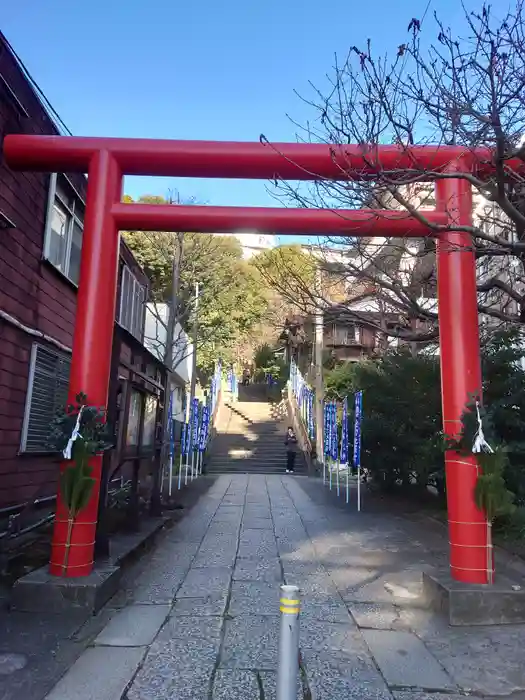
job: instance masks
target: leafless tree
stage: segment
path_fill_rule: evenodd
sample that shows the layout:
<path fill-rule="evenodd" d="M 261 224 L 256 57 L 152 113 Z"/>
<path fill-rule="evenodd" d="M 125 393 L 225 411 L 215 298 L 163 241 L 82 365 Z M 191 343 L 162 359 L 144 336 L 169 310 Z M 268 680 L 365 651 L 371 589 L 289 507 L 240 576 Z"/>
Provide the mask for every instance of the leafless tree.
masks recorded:
<path fill-rule="evenodd" d="M 475 149 L 486 148 L 484 160 L 491 159 L 494 168 L 489 176 L 481 175 L 483 160 L 478 156 L 479 172 L 461 174 L 474 187 L 473 225 L 459 228 L 471 234 L 478 264 L 479 311 L 489 324 L 525 323 L 525 13 L 523 0 L 517 0 L 511 9 L 500 13 L 484 3 L 476 13 L 465 10 L 463 27 L 457 32 L 435 14 L 409 20 L 406 37 L 400 40 L 390 56 L 375 56 L 370 39 L 363 47 L 352 46 L 343 61 L 337 58 L 326 90 L 312 86 L 312 97 L 304 98 L 315 114 L 307 125 L 297 124 L 300 140 L 335 144 L 334 155 L 340 164 L 345 145 L 356 143 L 379 170 L 376 178 L 358 182 L 345 176 L 345 167 L 341 164 L 341 181 L 322 179 L 312 185 L 289 185 L 279 181 L 273 194 L 295 205 L 336 209 L 363 208 L 395 208 L 405 210 L 428 227 L 429 237 L 422 240 L 325 238 L 318 241 L 316 254 L 327 276 L 346 286 L 345 308 L 359 320 L 367 299 L 375 304 L 377 330 L 407 340 L 428 340 L 437 337 L 437 317 L 434 238 L 444 227 L 431 224 L 424 211 L 434 207 L 434 182 L 448 176 L 438 169 L 426 168 L 422 176 L 416 168 L 383 170 L 374 145 L 396 144 L 403 150 L 416 145 L 461 146 L 471 159 Z M 332 303 L 328 293 L 319 299 L 318 289 L 310 298 L 310 303 Z M 509 160 L 524 164 L 519 170 L 509 168 Z M 333 263 L 334 250 L 340 250 L 339 263 Z"/>

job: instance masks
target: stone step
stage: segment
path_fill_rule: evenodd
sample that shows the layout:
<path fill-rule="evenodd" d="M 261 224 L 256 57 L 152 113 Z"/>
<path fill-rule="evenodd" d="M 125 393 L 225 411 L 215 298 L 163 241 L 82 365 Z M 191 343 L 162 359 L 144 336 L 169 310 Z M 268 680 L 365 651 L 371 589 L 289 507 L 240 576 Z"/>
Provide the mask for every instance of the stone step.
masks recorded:
<path fill-rule="evenodd" d="M 223 452 L 220 450 L 215 451 L 212 456 L 214 460 L 234 461 L 244 459 L 244 460 L 249 459 L 256 461 L 277 462 L 280 460 L 286 459 L 286 453 L 282 452 L 268 452 L 261 450 L 254 454 L 246 454 L 240 449 L 238 450 L 231 450 L 228 452 Z"/>
<path fill-rule="evenodd" d="M 265 449 L 278 450 L 285 451 L 285 447 L 284 440 L 253 440 L 246 437 L 238 437 L 235 439 L 227 439 L 219 435 L 215 441 L 218 450 L 222 447 L 230 448 L 239 448 L 256 450 Z"/>
<path fill-rule="evenodd" d="M 279 459 L 269 459 L 262 457 L 256 459 L 250 458 L 230 458 L 223 456 L 214 456 L 209 463 L 216 465 L 243 464 L 243 465 L 248 463 L 256 465 L 266 465 L 270 466 L 283 464 L 287 461 L 284 457 Z"/>
<path fill-rule="evenodd" d="M 286 459 L 286 455 L 272 455 L 268 456 L 262 453 L 256 455 L 230 454 L 214 454 L 210 456 L 210 462 L 244 462 L 249 461 L 257 463 L 277 463 L 282 462 Z"/>
<path fill-rule="evenodd" d="M 259 470 L 263 471 L 268 470 L 282 471 L 286 466 L 286 459 L 282 458 L 278 460 L 254 459 L 241 459 L 211 458 L 208 464 L 208 469 L 212 469 L 218 471 L 236 471 L 250 469 Z M 305 467 L 304 461 L 301 457 L 296 460 L 296 469 L 301 469 Z"/>
<path fill-rule="evenodd" d="M 231 467 L 224 467 L 218 468 L 210 465 L 206 470 L 206 474 L 281 474 L 285 473 L 285 466 L 277 467 L 260 467 L 260 468 L 250 465 L 240 468 L 229 466 Z M 295 473 L 300 474 L 306 473 L 306 468 L 297 466 L 295 468 Z"/>
<path fill-rule="evenodd" d="M 247 449 L 253 449 L 278 450 L 285 451 L 285 446 L 284 441 L 279 440 L 277 441 L 270 441 L 250 440 L 246 438 L 229 439 L 228 440 L 218 436 L 216 439 L 217 450 L 222 447 L 229 448 L 237 448 L 241 447 Z"/>
<path fill-rule="evenodd" d="M 212 453 L 205 471 L 215 474 L 284 474 L 286 469 L 286 452 L 284 441 L 288 424 L 288 417 L 278 412 L 275 407 L 261 399 L 253 402 L 248 401 L 226 405 L 219 422 L 217 435 L 213 444 Z M 306 465 L 302 455 L 298 455 L 295 468 L 297 473 L 306 473 Z M 248 387 L 241 398 L 254 396 Z M 244 452 L 249 453 L 243 457 Z"/>

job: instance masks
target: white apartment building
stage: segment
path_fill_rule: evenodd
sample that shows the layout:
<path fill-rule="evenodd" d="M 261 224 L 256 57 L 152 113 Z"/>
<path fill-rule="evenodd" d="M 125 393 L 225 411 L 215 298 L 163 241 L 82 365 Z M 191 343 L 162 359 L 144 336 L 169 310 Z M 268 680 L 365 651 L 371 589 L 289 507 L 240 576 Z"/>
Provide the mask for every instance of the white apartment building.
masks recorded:
<path fill-rule="evenodd" d="M 278 245 L 277 236 L 266 234 L 261 234 L 254 232 L 241 232 L 237 233 L 216 234 L 218 235 L 233 237 L 237 239 L 241 244 L 243 255 L 243 259 L 248 260 L 260 253 L 274 248 Z"/>
<path fill-rule="evenodd" d="M 176 385 L 172 386 L 173 406 L 173 418 L 179 421 L 183 420 L 184 391 L 191 384 L 194 348 L 192 342 L 179 323 L 176 323 L 174 331 L 173 354 L 173 373 Z M 144 335 L 144 346 L 163 363 L 166 346 L 168 313 L 168 305 L 163 303 L 146 303 Z"/>

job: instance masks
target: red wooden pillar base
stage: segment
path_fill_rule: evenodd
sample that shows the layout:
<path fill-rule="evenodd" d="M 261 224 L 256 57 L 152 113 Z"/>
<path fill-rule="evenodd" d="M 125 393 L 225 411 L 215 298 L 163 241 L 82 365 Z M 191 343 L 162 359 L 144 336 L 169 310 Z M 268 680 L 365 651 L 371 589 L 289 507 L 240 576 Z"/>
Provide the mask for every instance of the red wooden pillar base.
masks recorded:
<path fill-rule="evenodd" d="M 455 437 L 461 430 L 461 415 L 471 394 L 481 395 L 481 372 L 475 258 L 471 236 L 467 233 L 452 231 L 440 236 L 437 245 L 440 347 L 444 433 Z M 488 557 L 490 544 L 487 540 L 488 530 L 485 515 L 475 505 L 474 490 L 479 469 L 474 455 L 465 457 L 450 450 L 445 457 L 450 553 L 450 570 L 453 579 L 466 583 L 483 584 L 489 582 Z M 436 182 L 436 195 L 439 208 L 446 211 L 451 224 L 472 225 L 472 195 L 470 183 L 460 179 L 447 179 Z M 461 171 L 461 162 L 451 166 L 450 171 Z"/>
<path fill-rule="evenodd" d="M 119 168 L 108 152 L 102 151 L 93 156 L 90 164 L 78 295 L 69 391 L 69 402 L 73 404 L 75 395 L 81 392 L 86 393 L 90 404 L 106 408 L 108 394 L 115 313 L 119 248 L 119 234 L 111 213 L 111 206 L 121 200 L 122 178 Z M 100 484 L 102 457 L 94 457 L 91 462 L 95 484 L 90 501 L 86 507 L 78 516 L 70 533 L 70 547 L 66 546 L 70 526 L 59 491 L 57 501 L 57 515 L 53 535 L 51 558 L 49 570 L 53 575 L 71 577 L 88 576 L 92 569 Z"/>

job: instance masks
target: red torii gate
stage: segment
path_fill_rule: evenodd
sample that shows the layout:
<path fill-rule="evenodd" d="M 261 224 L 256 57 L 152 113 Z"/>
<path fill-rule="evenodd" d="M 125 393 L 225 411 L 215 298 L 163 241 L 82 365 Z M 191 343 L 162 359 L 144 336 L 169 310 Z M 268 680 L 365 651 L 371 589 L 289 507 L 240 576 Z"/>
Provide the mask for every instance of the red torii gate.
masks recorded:
<path fill-rule="evenodd" d="M 114 322 L 120 229 L 227 233 L 249 228 L 271 233 L 363 236 L 373 234 L 395 237 L 422 237 L 435 234 L 429 227 L 401 211 L 213 207 L 134 204 L 121 203 L 123 175 L 308 180 L 365 180 L 383 172 L 407 171 L 447 173 L 449 177 L 436 181 L 436 211 L 424 213 L 430 223 L 450 227 L 471 225 L 472 199 L 471 184 L 453 173 L 474 173 L 481 177 L 492 173 L 492 152 L 486 148 L 467 151 L 461 147 L 343 146 L 316 144 L 279 144 L 9 135 L 4 138 L 4 153 L 7 163 L 14 169 L 53 172 L 88 172 L 88 186 L 69 392 L 71 398 L 81 391 L 88 393 L 91 403 L 102 406 L 107 404 Z M 446 229 L 437 235 L 437 255 L 443 419 L 445 433 L 456 434 L 468 395 L 481 391 L 481 377 L 475 263 L 470 234 Z M 487 527 L 485 516 L 475 505 L 474 492 L 478 469 L 476 459 L 449 452 L 445 456 L 448 509 L 451 576 L 458 581 L 483 584 L 489 581 Z M 96 484 L 90 500 L 74 530 L 66 576 L 86 576 L 92 571 L 102 457 L 92 459 Z M 62 576 L 66 536 L 65 517 L 59 494 L 50 566 L 51 573 Z M 523 164 L 507 163 L 514 170 Z"/>

